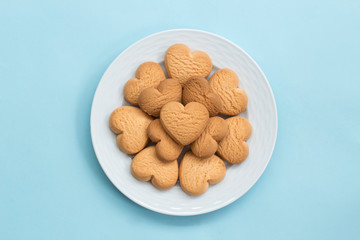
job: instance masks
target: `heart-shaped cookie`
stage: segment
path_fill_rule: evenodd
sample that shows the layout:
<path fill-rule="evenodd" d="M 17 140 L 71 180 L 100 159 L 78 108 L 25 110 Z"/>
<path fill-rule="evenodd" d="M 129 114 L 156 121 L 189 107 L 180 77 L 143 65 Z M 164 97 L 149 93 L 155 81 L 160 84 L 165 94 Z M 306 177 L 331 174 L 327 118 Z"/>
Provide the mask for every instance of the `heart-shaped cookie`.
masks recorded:
<path fill-rule="evenodd" d="M 205 128 L 207 124 L 209 118 L 209 114 L 205 106 L 201 104 L 196 102 L 192 102 L 188 104 L 184 107 L 181 103 L 175 102 L 171 102 L 164 105 L 160 113 L 160 118 L 162 125 L 168 134 L 176 141 L 180 144 L 184 146 L 190 144 L 198 138 Z"/>
<path fill-rule="evenodd" d="M 199 195 L 204 193 L 208 188 L 210 184 L 216 184 L 220 182 L 225 176 L 226 172 L 226 168 L 224 162 L 220 158 L 215 155 L 210 156 L 212 157 L 202 159 L 197 157 L 189 150 L 184 156 L 180 164 L 179 174 L 179 178 L 180 184 L 183 190 L 187 193 L 191 195 Z"/>
<path fill-rule="evenodd" d="M 168 189 L 175 185 L 177 181 L 178 177 L 178 162 L 176 161 L 167 162 L 159 159 L 156 153 L 155 146 L 151 146 L 146 148 L 139 153 L 134 157 L 132 161 L 131 168 L 132 173 L 135 178 L 141 181 L 151 181 L 154 186 L 160 189 Z"/>
<path fill-rule="evenodd" d="M 124 106 L 114 110 L 111 115 L 109 120 L 109 124 L 112 131 L 117 134 L 117 144 L 120 149 L 124 152 L 128 154 L 132 154 L 136 153 L 140 151 L 145 147 L 148 142 L 147 129 L 152 120 L 152 118 L 145 113 L 140 109 L 135 107 L 128 106 Z"/>
<path fill-rule="evenodd" d="M 219 96 L 213 92 L 211 88 L 210 87 L 209 82 L 203 77 L 192 77 L 185 83 L 183 91 L 183 104 L 186 104 L 190 102 L 197 102 L 201 103 L 208 109 L 209 113 L 210 116 L 214 116 L 220 111 L 221 107 L 221 101 Z"/>
<path fill-rule="evenodd" d="M 227 122 L 223 119 L 219 117 L 211 117 L 209 120 L 208 124 L 203 132 L 198 139 L 195 140 L 191 145 L 191 149 L 194 154 L 198 157 L 202 158 L 206 158 L 212 156 L 217 151 L 218 147 L 218 142 L 222 140 L 227 134 L 228 133 L 228 129 Z"/>
<path fill-rule="evenodd" d="M 201 51 L 197 51 L 191 52 L 190 48 L 183 44 L 175 44 L 170 47 L 167 51 L 165 57 L 165 65 L 168 76 L 179 81 L 182 86 L 184 85 L 187 80 L 191 77 L 198 76 L 207 77 L 211 73 L 212 67 L 212 62 L 210 58 L 206 53 Z"/>
<path fill-rule="evenodd" d="M 156 88 L 148 88 L 142 91 L 139 97 L 138 102 L 139 105 L 142 110 L 152 116 L 158 117 L 161 109 L 166 103 L 174 101 L 180 102 L 182 94 L 182 88 L 180 84 L 177 80 L 171 79 L 166 79 L 159 84 Z"/>
<path fill-rule="evenodd" d="M 158 143 L 156 145 L 156 152 L 159 158 L 165 161 L 172 161 L 177 160 L 177 159 L 181 153 L 183 148 L 183 146 L 175 142 L 166 132 L 162 126 L 162 125 L 159 119 L 155 119 L 155 120 L 151 122 L 148 128 L 148 135 L 152 142 Z"/>
<path fill-rule="evenodd" d="M 237 117 L 232 117 L 225 120 L 228 125 L 229 132 L 225 138 L 221 142 L 220 140 L 219 146 L 217 152 L 220 157 L 224 160 L 228 162 L 233 164 L 237 164 L 243 162 L 247 157 L 249 153 L 249 149 L 248 145 L 245 141 L 251 136 L 252 129 L 250 124 L 248 120 L 242 117 L 235 116 Z"/>
<path fill-rule="evenodd" d="M 231 116 L 239 114 L 245 110 L 248 102 L 247 96 L 244 90 L 240 88 L 238 88 L 239 80 L 235 72 L 229 69 L 222 69 L 215 72 L 210 79 L 209 82 L 211 89 L 220 97 L 222 105 L 220 110 L 220 114 L 227 115 Z"/>
<path fill-rule="evenodd" d="M 124 95 L 126 100 L 130 103 L 134 105 L 138 105 L 138 98 L 141 92 L 145 89 L 151 87 L 156 87 L 161 81 L 166 79 L 165 74 L 161 66 L 154 62 L 145 62 L 139 66 L 136 72 L 136 78 L 129 79 L 124 88 Z"/>

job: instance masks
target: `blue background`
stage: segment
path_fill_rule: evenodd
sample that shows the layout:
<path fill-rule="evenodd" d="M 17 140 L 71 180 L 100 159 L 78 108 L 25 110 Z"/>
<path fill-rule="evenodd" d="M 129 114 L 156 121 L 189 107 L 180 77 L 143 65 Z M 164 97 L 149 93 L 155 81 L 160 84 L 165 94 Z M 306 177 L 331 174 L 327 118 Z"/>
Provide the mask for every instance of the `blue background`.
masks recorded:
<path fill-rule="evenodd" d="M 360 239 L 360 76 L 360 1 L 220 1 L 117 1 L 94 1 L 82 0 L 36 1 L 0 0 L 0 239 L 176 239 L 225 239 Z M 274 153 L 266 171 L 254 187 L 238 201 L 216 212 L 192 217 L 173 217 L 152 212 L 131 202 L 112 185 L 100 167 L 93 150 L 90 136 L 89 121 L 92 98 L 101 76 L 116 56 L 134 42 L 150 34 L 173 28 L 194 28 L 216 33 L 234 42 L 250 54 L 264 71 L 273 89 L 277 103 L 279 122 L 278 137 Z"/>

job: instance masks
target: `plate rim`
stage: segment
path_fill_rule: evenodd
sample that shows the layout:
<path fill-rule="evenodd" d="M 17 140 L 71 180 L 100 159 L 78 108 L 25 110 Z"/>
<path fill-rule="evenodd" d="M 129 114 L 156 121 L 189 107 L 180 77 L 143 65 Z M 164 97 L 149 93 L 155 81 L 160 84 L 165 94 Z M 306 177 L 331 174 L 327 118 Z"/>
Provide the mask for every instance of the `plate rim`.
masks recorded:
<path fill-rule="evenodd" d="M 119 54 L 117 56 L 106 69 L 97 85 L 93 98 L 91 106 L 90 117 L 90 132 L 92 144 L 96 157 L 102 169 L 112 184 L 125 196 L 132 201 L 139 205 L 152 211 L 167 215 L 176 216 L 191 216 L 200 215 L 218 210 L 223 208 L 229 205 L 239 199 L 244 195 L 256 184 L 263 174 L 268 165 L 273 154 L 276 143 L 277 138 L 278 126 L 278 117 L 276 101 L 271 87 L 269 82 L 267 78 L 259 66 L 251 56 L 236 44 L 229 40 L 221 36 L 207 31 L 195 29 L 180 28 L 178 29 L 171 29 L 158 32 L 145 36 L 147 37 L 142 38 L 129 46 Z M 220 39 L 231 45 L 239 50 L 250 59 L 260 73 L 262 77 L 266 80 L 266 84 L 271 96 L 272 102 L 273 107 L 274 105 L 275 121 L 275 134 L 274 139 L 272 143 L 271 150 L 268 157 L 267 156 L 266 162 L 263 166 L 258 177 L 252 181 L 248 188 L 242 193 L 233 198 L 228 201 L 225 201 L 218 205 L 202 210 L 198 212 L 170 212 L 166 210 L 156 208 L 149 205 L 131 196 L 120 190 L 114 182 L 111 176 L 104 167 L 99 159 L 99 155 L 96 148 L 94 144 L 93 129 L 93 117 L 94 101 L 99 90 L 99 86 L 100 86 L 105 76 L 117 60 L 119 58 L 133 47 L 143 42 L 152 37 L 166 33 L 173 32 L 183 32 L 181 31 L 192 32 L 196 32 L 212 36 Z"/>

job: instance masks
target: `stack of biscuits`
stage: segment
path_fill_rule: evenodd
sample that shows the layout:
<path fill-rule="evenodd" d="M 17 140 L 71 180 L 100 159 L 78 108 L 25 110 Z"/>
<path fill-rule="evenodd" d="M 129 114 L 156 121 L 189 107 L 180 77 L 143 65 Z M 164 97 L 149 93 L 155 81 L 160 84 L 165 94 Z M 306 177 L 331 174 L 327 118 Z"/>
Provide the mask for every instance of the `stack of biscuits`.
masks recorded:
<path fill-rule="evenodd" d="M 199 51 L 192 52 L 185 44 L 175 44 L 166 51 L 165 58 L 165 66 L 168 78 L 159 64 L 152 62 L 145 62 L 138 67 L 135 76 L 126 83 L 124 90 L 125 99 L 134 106 L 123 106 L 116 109 L 111 114 L 109 123 L 112 131 L 117 134 L 116 141 L 120 150 L 128 154 L 136 154 L 132 161 L 131 172 L 136 179 L 143 181 L 150 181 L 156 187 L 160 189 L 168 189 L 174 186 L 179 179 L 181 188 L 190 195 L 199 195 L 205 193 L 210 184 L 217 184 L 225 177 L 226 169 L 223 160 L 231 164 L 239 164 L 247 158 L 249 150 L 246 142 L 251 134 L 251 126 L 248 120 L 237 115 L 246 109 L 248 100 L 245 90 L 238 88 L 239 80 L 235 72 L 229 69 L 221 69 L 217 71 L 207 80 L 213 68 L 211 59 L 205 52 Z M 190 150 L 181 155 L 186 145 L 190 145 Z M 150 140 L 156 145 L 148 144 Z"/>

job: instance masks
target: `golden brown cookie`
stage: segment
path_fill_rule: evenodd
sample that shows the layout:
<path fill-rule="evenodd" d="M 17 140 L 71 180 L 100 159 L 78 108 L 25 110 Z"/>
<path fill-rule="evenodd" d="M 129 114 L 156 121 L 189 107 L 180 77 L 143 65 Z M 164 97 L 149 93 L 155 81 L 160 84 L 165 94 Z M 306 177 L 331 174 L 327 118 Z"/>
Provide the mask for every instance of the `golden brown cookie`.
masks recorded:
<path fill-rule="evenodd" d="M 227 134 L 228 133 L 228 129 L 227 122 L 223 119 L 219 117 L 211 117 L 209 120 L 208 124 L 203 132 L 198 139 L 194 141 L 191 145 L 191 149 L 194 154 L 198 157 L 202 158 L 206 158 L 212 156 L 217 151 L 218 147 L 218 142 L 222 140 Z"/>
<path fill-rule="evenodd" d="M 245 110 L 248 102 L 247 96 L 244 90 L 240 88 L 238 88 L 239 80 L 235 72 L 229 69 L 222 69 L 215 72 L 210 79 L 209 82 L 211 89 L 220 97 L 222 105 L 220 110 L 220 114 L 227 115 L 231 116 L 239 114 Z"/>
<path fill-rule="evenodd" d="M 205 106 L 199 103 L 195 102 L 188 103 L 185 107 L 180 103 L 176 102 L 171 102 L 164 105 L 160 113 L 160 118 L 162 125 L 167 133 L 176 141 L 180 144 L 184 146 L 190 144 L 198 138 L 205 128 L 207 124 L 209 118 L 209 114 Z"/>
<path fill-rule="evenodd" d="M 175 142 L 166 132 L 162 126 L 160 121 L 159 119 L 155 119 L 155 120 L 151 122 L 148 128 L 148 135 L 152 142 L 158 143 L 156 145 L 156 151 L 159 158 L 165 161 L 172 161 L 177 160 L 177 159 L 181 153 L 183 148 L 183 146 Z"/>
<path fill-rule="evenodd" d="M 221 142 L 220 140 L 219 146 L 217 152 L 220 157 L 224 160 L 228 162 L 233 164 L 237 164 L 243 162 L 247 158 L 249 151 L 248 145 L 245 141 L 251 136 L 252 129 L 250 124 L 248 120 L 242 117 L 235 116 L 237 117 L 232 117 L 225 120 L 228 124 L 229 132 L 225 138 Z"/>
<path fill-rule="evenodd" d="M 150 115 L 157 117 L 159 116 L 162 106 L 169 102 L 175 101 L 180 103 L 182 94 L 182 88 L 180 84 L 177 80 L 171 79 L 166 79 L 160 83 L 157 87 L 148 88 L 142 91 L 139 97 L 138 102 L 139 105 L 142 110 Z"/>
<path fill-rule="evenodd" d="M 139 66 L 136 72 L 136 77 L 129 80 L 126 84 L 124 88 L 124 95 L 126 100 L 130 103 L 134 105 L 138 105 L 138 98 L 141 92 L 145 89 L 151 87 L 155 87 L 163 80 L 165 80 L 165 74 L 161 66 L 154 62 L 145 62 Z"/>
<path fill-rule="evenodd" d="M 187 80 L 191 77 L 198 76 L 207 77 L 211 73 L 212 67 L 212 62 L 210 58 L 206 53 L 201 51 L 197 51 L 191 52 L 190 48 L 183 44 L 175 44 L 170 47 L 167 51 L 165 57 L 165 65 L 168 76 L 179 81 L 182 86 L 184 85 Z"/>
<path fill-rule="evenodd" d="M 156 153 L 155 146 L 151 146 L 146 148 L 136 155 L 133 160 L 131 165 L 131 169 L 133 176 L 137 179 L 141 181 L 151 181 L 154 186 L 160 189 L 168 189 L 175 185 L 177 181 L 178 177 L 178 162 L 176 161 L 167 162 L 159 159 Z"/>
<path fill-rule="evenodd" d="M 183 190 L 187 193 L 191 195 L 198 195 L 202 194 L 208 190 L 209 184 L 216 184 L 220 182 L 224 177 L 226 173 L 226 168 L 224 162 L 220 158 L 215 155 L 210 156 L 212 157 L 202 159 L 197 157 L 189 150 L 184 156 L 180 164 L 179 177 L 180 184 Z"/>
<path fill-rule="evenodd" d="M 203 77 L 192 77 L 185 83 L 183 91 L 183 104 L 186 104 L 185 105 L 190 102 L 198 102 L 202 104 L 208 109 L 209 113 L 210 116 L 214 116 L 219 113 L 219 112 L 221 108 L 221 101 L 219 96 L 213 92 L 211 88 L 210 87 L 209 82 Z"/>
<path fill-rule="evenodd" d="M 152 118 L 145 113 L 140 109 L 135 107 L 128 106 L 124 106 L 114 110 L 111 115 L 109 120 L 109 124 L 112 131 L 117 134 L 117 144 L 120 149 L 124 152 L 128 154 L 132 154 L 136 153 L 140 151 L 145 147 L 148 142 L 147 129 L 152 120 Z"/>

